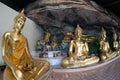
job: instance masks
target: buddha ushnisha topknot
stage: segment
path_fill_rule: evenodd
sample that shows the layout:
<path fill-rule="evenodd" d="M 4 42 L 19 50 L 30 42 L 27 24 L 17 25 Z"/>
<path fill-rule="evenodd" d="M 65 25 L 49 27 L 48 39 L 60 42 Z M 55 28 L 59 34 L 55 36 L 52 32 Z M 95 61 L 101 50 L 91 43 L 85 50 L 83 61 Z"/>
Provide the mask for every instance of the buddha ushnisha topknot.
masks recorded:
<path fill-rule="evenodd" d="M 23 18 L 24 21 L 26 21 L 26 17 L 24 13 L 24 8 L 14 19 L 15 22 L 18 20 L 16 19 Z"/>

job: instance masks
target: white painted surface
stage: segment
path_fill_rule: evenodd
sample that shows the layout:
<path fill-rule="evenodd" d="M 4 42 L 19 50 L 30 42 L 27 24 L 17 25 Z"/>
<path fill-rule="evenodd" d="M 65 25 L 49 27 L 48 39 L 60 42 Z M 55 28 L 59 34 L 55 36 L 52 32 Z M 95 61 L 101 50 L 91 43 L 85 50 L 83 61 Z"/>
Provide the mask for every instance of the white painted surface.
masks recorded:
<path fill-rule="evenodd" d="M 64 57 L 60 56 L 58 57 L 45 58 L 33 57 L 34 59 L 43 60 L 47 60 L 50 64 L 52 66 L 61 65 L 61 63 Z"/>
<path fill-rule="evenodd" d="M 1 46 L 2 48 L 2 37 L 5 32 L 9 31 L 13 31 L 13 27 L 14 21 L 13 21 L 15 16 L 18 15 L 18 11 L 17 13 L 16 11 L 12 9 L 0 2 L 0 65 L 3 64 L 2 55 Z M 26 37 L 27 38 L 30 50 L 30 51 L 34 51 L 36 41 L 39 39 L 43 32 L 43 30 L 31 20 L 27 18 L 25 25 L 22 31 L 22 32 Z"/>

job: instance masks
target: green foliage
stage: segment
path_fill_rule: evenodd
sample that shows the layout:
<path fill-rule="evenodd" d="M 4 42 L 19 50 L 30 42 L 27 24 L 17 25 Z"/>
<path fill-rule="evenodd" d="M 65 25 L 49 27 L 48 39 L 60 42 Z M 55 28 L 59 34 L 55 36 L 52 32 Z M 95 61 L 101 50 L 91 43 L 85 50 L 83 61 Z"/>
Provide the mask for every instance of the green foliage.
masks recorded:
<path fill-rule="evenodd" d="M 100 40 L 98 39 L 93 40 L 91 43 L 88 44 L 89 50 L 90 55 L 99 55 L 100 51 L 99 52 L 100 44 Z"/>
<path fill-rule="evenodd" d="M 99 55 L 100 53 L 100 49 L 99 51 L 100 45 L 100 40 L 98 39 L 93 40 L 91 43 L 88 44 L 89 48 L 89 51 L 90 55 Z M 113 37 L 109 39 L 108 40 L 111 50 L 113 50 L 113 44 L 114 38 Z"/>
<path fill-rule="evenodd" d="M 114 50 L 113 46 L 114 38 L 113 37 L 109 39 L 108 40 L 109 44 L 112 51 Z"/>

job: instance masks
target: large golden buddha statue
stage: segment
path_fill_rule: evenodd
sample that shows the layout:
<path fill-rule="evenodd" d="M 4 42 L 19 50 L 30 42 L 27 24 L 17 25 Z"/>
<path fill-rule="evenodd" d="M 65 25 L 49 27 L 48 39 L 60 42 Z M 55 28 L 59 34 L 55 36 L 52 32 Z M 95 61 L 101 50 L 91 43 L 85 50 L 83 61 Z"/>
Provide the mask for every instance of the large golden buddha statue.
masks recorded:
<path fill-rule="evenodd" d="M 28 47 L 28 43 L 26 38 L 21 32 L 21 31 L 24 26 L 24 24 L 26 20 L 26 16 L 25 16 L 23 11 L 21 11 L 21 13 L 15 17 L 14 22 L 14 31 L 10 32 L 6 32 L 3 36 L 3 40 L 2 44 L 3 42 L 2 48 L 3 58 L 6 64 L 7 64 L 6 68 L 4 72 L 4 80 L 36 80 L 42 75 L 46 72 L 48 71 L 50 66 L 48 62 L 43 60 L 36 60 L 32 59 L 32 55 L 31 57 L 30 52 Z"/>
<path fill-rule="evenodd" d="M 113 34 L 114 42 L 113 40 L 113 44 L 114 52 L 118 54 L 119 55 L 120 54 L 119 43 L 117 40 L 117 35 L 115 31 Z"/>
<path fill-rule="evenodd" d="M 101 36 L 100 47 L 100 57 L 102 61 L 108 60 L 116 56 L 118 54 L 116 53 L 111 51 L 109 43 L 106 39 L 106 30 L 105 32 L 104 28 L 102 28 Z"/>
<path fill-rule="evenodd" d="M 95 56 L 90 56 L 89 54 L 89 50 L 87 42 L 83 42 L 81 39 L 82 35 L 82 30 L 78 24 L 77 27 L 75 30 L 75 40 L 71 40 L 69 50 L 69 57 L 64 58 L 62 62 L 62 66 L 65 68 L 73 68 L 77 67 L 86 66 L 97 63 L 99 61 L 99 57 Z"/>

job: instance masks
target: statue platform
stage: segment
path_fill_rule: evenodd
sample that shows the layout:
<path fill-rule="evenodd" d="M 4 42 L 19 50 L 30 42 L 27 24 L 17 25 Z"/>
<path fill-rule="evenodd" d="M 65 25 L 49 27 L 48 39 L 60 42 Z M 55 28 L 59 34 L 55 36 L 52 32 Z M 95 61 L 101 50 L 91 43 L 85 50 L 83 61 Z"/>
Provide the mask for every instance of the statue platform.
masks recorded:
<path fill-rule="evenodd" d="M 54 57 L 46 58 L 42 58 L 34 57 L 35 59 L 46 60 L 50 63 L 51 66 L 56 66 L 60 65 L 63 58 L 62 56 L 60 57 Z"/>
<path fill-rule="evenodd" d="M 74 69 L 65 69 L 59 65 L 57 65 L 51 66 L 50 70 L 39 79 L 40 80 L 120 80 L 120 68 L 119 70 L 120 66 L 120 55 L 116 57 L 115 58 L 105 62 L 103 62 L 89 66 L 85 67 L 82 67 Z"/>
<path fill-rule="evenodd" d="M 64 57 L 62 55 L 61 57 L 61 52 L 59 51 L 50 51 L 46 52 L 48 53 L 47 57 L 48 56 L 47 58 L 39 58 L 39 55 L 42 53 L 39 51 L 33 51 L 31 52 L 33 57 L 33 58 L 38 59 L 46 60 L 51 64 L 49 65 L 53 66 L 61 64 L 61 60 L 62 61 Z M 55 56 L 55 57 L 54 58 L 54 56 Z"/>

